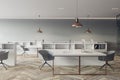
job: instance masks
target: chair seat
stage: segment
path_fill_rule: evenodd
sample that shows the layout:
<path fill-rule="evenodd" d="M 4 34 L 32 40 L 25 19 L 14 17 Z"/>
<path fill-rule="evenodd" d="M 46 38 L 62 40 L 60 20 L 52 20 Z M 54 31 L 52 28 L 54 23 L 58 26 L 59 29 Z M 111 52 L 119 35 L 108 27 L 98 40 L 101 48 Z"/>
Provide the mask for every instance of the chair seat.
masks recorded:
<path fill-rule="evenodd" d="M 108 51 L 106 55 L 107 56 L 100 56 L 99 55 L 98 60 L 102 61 L 106 61 L 106 63 L 102 66 L 101 66 L 100 70 L 101 69 L 105 66 L 108 66 L 113 69 L 111 65 L 107 62 L 112 61 L 114 60 L 115 52 L 116 51 Z"/>
<path fill-rule="evenodd" d="M 8 53 L 10 52 L 2 51 L 0 53 L 0 65 L 1 63 L 6 70 L 7 70 L 7 69 L 4 62 L 3 61 L 3 60 L 7 60 L 8 58 Z"/>

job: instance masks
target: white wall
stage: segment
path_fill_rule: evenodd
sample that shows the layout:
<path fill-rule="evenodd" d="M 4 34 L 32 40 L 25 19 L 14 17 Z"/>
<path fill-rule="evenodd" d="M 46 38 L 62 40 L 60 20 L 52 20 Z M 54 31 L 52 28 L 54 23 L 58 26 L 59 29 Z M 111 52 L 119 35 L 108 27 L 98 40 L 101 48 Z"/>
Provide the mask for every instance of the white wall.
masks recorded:
<path fill-rule="evenodd" d="M 83 25 L 83 27 L 79 28 L 74 28 L 70 25 L 75 21 L 73 20 L 26 20 L 20 20 L 22 19 L 17 20 L 17 19 L 12 20 L 8 19 L 10 20 L 0 20 L 0 42 L 5 41 L 24 41 L 43 40 L 41 39 L 48 40 L 54 40 L 52 41 L 61 40 L 76 40 L 87 39 L 85 40 L 94 39 L 96 41 L 102 41 L 115 42 L 116 44 L 117 34 L 117 28 L 114 20 L 88 20 L 90 21 L 84 20 L 80 20 Z M 92 34 L 89 34 L 85 33 L 85 31 L 88 27 L 92 30 Z M 37 32 L 38 28 L 42 28 L 40 29 L 44 32 L 43 33 L 39 33 Z"/>

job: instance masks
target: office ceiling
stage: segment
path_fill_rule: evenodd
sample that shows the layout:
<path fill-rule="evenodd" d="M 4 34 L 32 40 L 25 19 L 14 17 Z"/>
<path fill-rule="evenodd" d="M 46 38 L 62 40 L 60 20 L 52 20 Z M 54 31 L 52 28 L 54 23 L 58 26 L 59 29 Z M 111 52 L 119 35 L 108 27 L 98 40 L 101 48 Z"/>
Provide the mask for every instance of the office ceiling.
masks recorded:
<path fill-rule="evenodd" d="M 41 16 L 59 17 L 64 18 L 74 18 L 76 15 L 76 13 L 77 12 L 77 16 L 82 19 L 91 18 L 97 19 L 95 18 L 104 19 L 110 19 L 115 18 L 115 14 L 116 16 L 120 11 L 120 0 L 78 0 L 78 9 L 76 12 L 76 0 L 43 0 L 42 4 L 43 3 L 47 3 L 45 5 L 43 4 L 40 5 L 45 7 L 41 7 L 40 11 L 41 10 L 43 10 L 41 14 Z"/>
<path fill-rule="evenodd" d="M 78 19 L 86 19 L 90 18 L 95 19 L 114 19 L 116 14 L 117 15 L 120 11 L 120 0 L 78 0 L 78 7 L 77 9 L 76 6 L 77 8 L 76 3 L 77 0 L 0 0 L 0 9 L 1 13 L 0 14 L 0 18 L 17 18 L 15 17 L 22 18 L 24 17 L 29 18 L 33 18 L 50 19 L 74 19 L 76 16 L 80 18 Z"/>

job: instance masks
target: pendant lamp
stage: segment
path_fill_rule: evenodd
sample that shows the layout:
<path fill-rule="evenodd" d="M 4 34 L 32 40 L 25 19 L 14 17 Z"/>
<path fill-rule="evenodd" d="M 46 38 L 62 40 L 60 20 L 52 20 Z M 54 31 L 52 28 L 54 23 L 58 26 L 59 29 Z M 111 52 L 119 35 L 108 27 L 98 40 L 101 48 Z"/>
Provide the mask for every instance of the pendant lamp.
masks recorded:
<path fill-rule="evenodd" d="M 82 27 L 83 25 L 79 22 L 78 15 L 78 0 L 76 0 L 76 17 L 75 21 L 72 25 L 72 27 L 79 28 L 77 27 Z"/>
<path fill-rule="evenodd" d="M 84 32 L 88 33 L 92 33 L 91 29 L 89 28 Z M 88 16 L 88 22 L 89 24 L 90 17 L 89 13 Z"/>
<path fill-rule="evenodd" d="M 84 26 L 80 23 L 78 18 L 77 17 L 75 21 L 72 25 L 72 27 L 79 28 L 77 27 L 81 27 Z"/>
<path fill-rule="evenodd" d="M 88 28 L 86 31 L 86 33 L 92 33 L 92 31 Z"/>
<path fill-rule="evenodd" d="M 39 33 L 43 33 L 43 31 L 39 28 L 37 32 Z M 40 15 L 38 15 L 39 20 L 40 19 Z M 38 25 L 39 27 L 39 24 Z"/>
<path fill-rule="evenodd" d="M 44 32 L 39 28 L 37 32 L 42 33 Z"/>

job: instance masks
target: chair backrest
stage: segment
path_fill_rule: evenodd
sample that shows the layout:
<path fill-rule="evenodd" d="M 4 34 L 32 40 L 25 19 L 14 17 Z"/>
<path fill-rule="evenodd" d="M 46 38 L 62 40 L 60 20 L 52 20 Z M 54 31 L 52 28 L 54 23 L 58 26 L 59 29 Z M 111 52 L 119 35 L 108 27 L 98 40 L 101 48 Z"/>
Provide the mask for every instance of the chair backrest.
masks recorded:
<path fill-rule="evenodd" d="M 21 48 L 25 51 L 29 51 L 29 49 L 27 48 L 24 47 L 26 46 L 21 45 Z"/>
<path fill-rule="evenodd" d="M 24 50 L 25 47 L 23 45 L 19 46 Z"/>
<path fill-rule="evenodd" d="M 115 52 L 116 51 L 108 51 L 107 56 L 107 60 L 110 61 L 114 60 Z"/>
<path fill-rule="evenodd" d="M 0 51 L 0 60 L 4 60 L 8 59 L 8 54 L 9 52 L 4 51 Z"/>
<path fill-rule="evenodd" d="M 45 61 L 54 60 L 54 57 L 49 51 L 45 50 L 40 50 L 39 52 Z"/>

